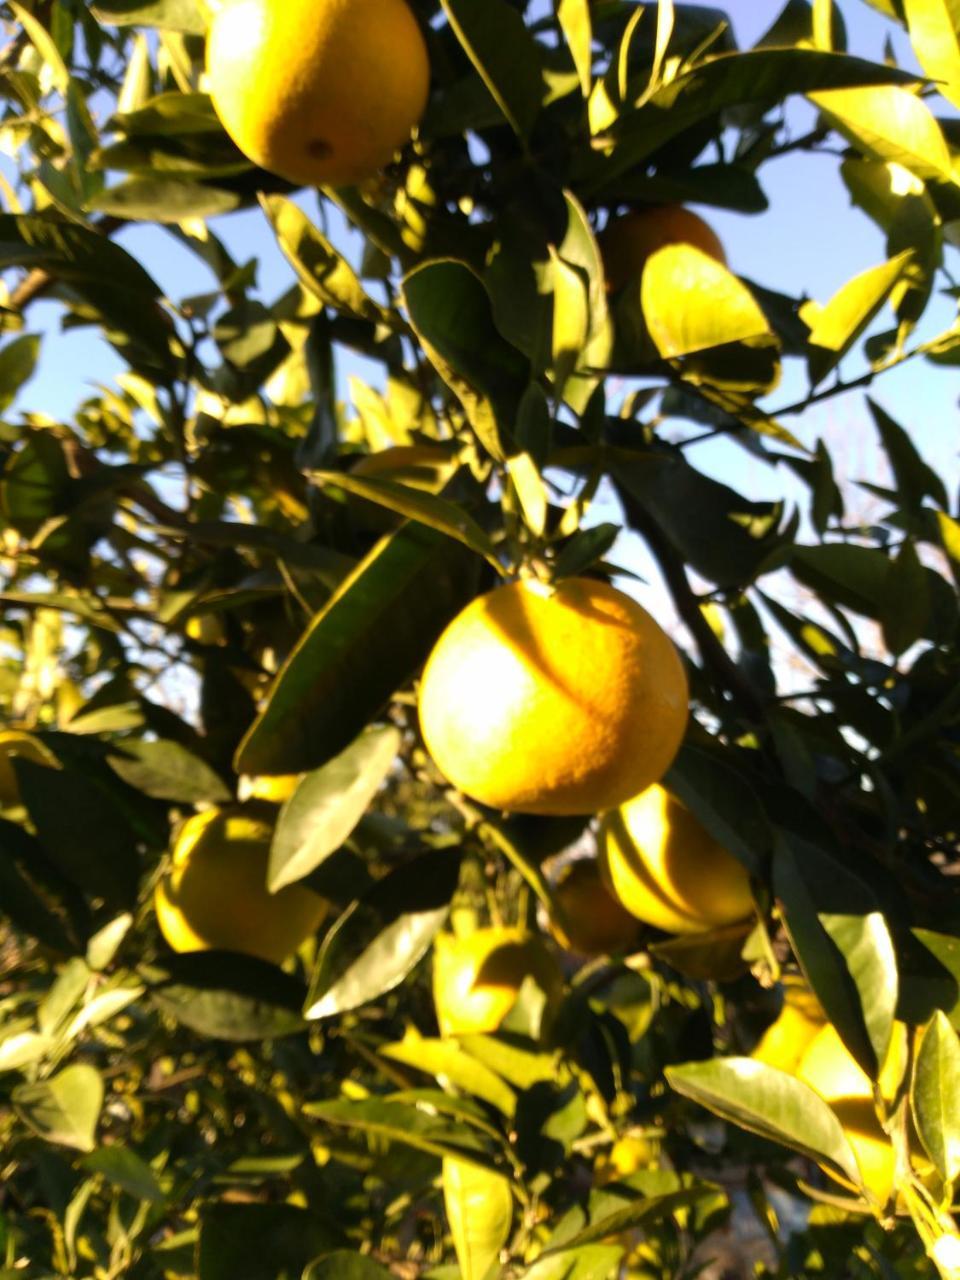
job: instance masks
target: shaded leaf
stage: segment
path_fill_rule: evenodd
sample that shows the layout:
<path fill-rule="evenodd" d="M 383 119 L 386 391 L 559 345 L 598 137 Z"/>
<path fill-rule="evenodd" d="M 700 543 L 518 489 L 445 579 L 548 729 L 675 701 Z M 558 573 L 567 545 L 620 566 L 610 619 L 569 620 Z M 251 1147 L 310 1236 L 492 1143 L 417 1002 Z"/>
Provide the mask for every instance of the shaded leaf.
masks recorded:
<path fill-rule="evenodd" d="M 336 1248 L 342 1242 L 341 1233 L 314 1210 L 303 1209 L 290 1204 L 248 1204 L 207 1204 L 201 1215 L 198 1255 L 198 1280 L 295 1280 L 299 1280 L 304 1269 L 317 1255 Z"/>
<path fill-rule="evenodd" d="M 90 1172 L 102 1174 L 110 1182 L 138 1200 L 161 1204 L 165 1199 L 165 1195 L 152 1168 L 130 1148 L 118 1145 L 100 1147 L 82 1161 L 83 1167 Z"/>
<path fill-rule="evenodd" d="M 239 1042 L 272 1039 L 298 1032 L 305 1027 L 301 1013 L 305 992 L 302 984 L 273 965 L 253 957 L 224 952 L 207 951 L 168 957 L 142 971 L 154 1003 L 190 1029 L 212 1038 Z"/>
<path fill-rule="evenodd" d="M 391 1273 L 368 1256 L 344 1250 L 340 1250 L 326 1255 L 313 1262 L 303 1274 L 303 1280 L 390 1280 Z"/>
<path fill-rule="evenodd" d="M 129 785 L 152 798 L 187 804 L 210 803 L 225 803 L 231 799 L 231 793 L 222 780 L 208 764 L 177 742 L 160 740 L 142 741 L 124 739 L 116 745 L 108 761 L 116 773 Z"/>
<path fill-rule="evenodd" d="M 521 16 L 506 0 L 440 0 L 451 26 L 472 63 L 513 129 L 522 137 L 528 134 L 540 109 L 544 88 L 540 67 L 539 49 Z"/>
<path fill-rule="evenodd" d="M 953 1182 L 960 1174 L 960 1113 L 957 1108 L 960 1097 L 960 1039 L 944 1013 L 938 1011 L 924 1032 L 916 1062 L 911 1098 L 914 1121 L 925 1150 L 946 1182 Z"/>
<path fill-rule="evenodd" d="M 388 1096 L 357 1101 L 341 1100 L 306 1104 L 303 1109 L 305 1114 L 326 1124 L 340 1126 L 377 1135 L 442 1158 L 450 1157 L 468 1160 L 484 1168 L 495 1168 L 494 1162 L 473 1127 L 439 1117 L 430 1103 Z"/>

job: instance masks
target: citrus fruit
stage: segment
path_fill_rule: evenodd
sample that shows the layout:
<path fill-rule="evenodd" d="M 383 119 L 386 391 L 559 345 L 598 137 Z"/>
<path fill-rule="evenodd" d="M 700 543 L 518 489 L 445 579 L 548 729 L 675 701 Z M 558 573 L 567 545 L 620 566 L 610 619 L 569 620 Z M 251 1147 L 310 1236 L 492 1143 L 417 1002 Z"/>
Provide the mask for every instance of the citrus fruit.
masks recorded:
<path fill-rule="evenodd" d="M 751 1055 L 756 1060 L 790 1073 L 795 1074 L 807 1048 L 828 1021 L 820 1002 L 800 977 L 786 974 L 783 979 L 784 1004 L 777 1018 L 767 1029 Z"/>
<path fill-rule="evenodd" d="M 714 232 L 702 218 L 681 206 L 653 206 L 612 220 L 598 238 L 609 290 L 616 292 L 632 281 L 639 280 L 648 259 L 659 250 L 673 244 L 689 244 L 726 265 L 726 257 L 722 244 Z"/>
<path fill-rule="evenodd" d="M 614 1143 L 609 1152 L 600 1157 L 595 1164 L 595 1184 L 601 1186 L 626 1178 L 640 1170 L 656 1164 L 659 1156 L 657 1143 L 643 1137 L 626 1136 L 620 1138 Z"/>
<path fill-rule="evenodd" d="M 873 1088 L 869 1079 L 846 1048 L 834 1026 L 826 1025 L 811 1042 L 802 1057 L 797 1072 L 798 1078 L 811 1087 L 832 1106 L 842 1125 L 856 1159 L 866 1186 L 880 1204 L 884 1204 L 890 1199 L 894 1186 L 896 1166 L 895 1152 L 876 1115 Z M 838 1182 L 843 1180 L 826 1169 Z"/>
<path fill-rule="evenodd" d="M 625 907 L 641 921 L 672 933 L 695 933 L 729 925 L 748 917 L 754 909 L 748 874 L 740 862 L 713 838 L 677 797 L 656 783 L 602 819 L 600 835 L 601 868 L 608 884 Z"/>
<path fill-rule="evenodd" d="M 264 776 L 242 776 L 238 792 L 241 800 L 260 800 L 274 804 L 281 805 L 291 798 L 298 787 L 303 775 L 299 774 Z"/>
<path fill-rule="evenodd" d="M 18 730 L 0 731 L 0 808 L 13 808 L 22 804 L 19 783 L 12 761 L 14 757 L 39 765 L 55 768 L 59 768 L 59 763 L 46 746 L 36 737 L 26 732 Z"/>
<path fill-rule="evenodd" d="M 688 714 L 688 688 L 681 661 L 671 640 L 642 606 L 607 583 L 572 577 L 552 587 L 530 579 L 507 585 L 474 600 L 446 627 L 426 663 L 420 690 L 420 722 L 426 746 L 439 769 L 453 785 L 475 799 L 497 809 L 551 815 L 591 813 L 615 806 L 665 774 L 683 738 Z"/>
<path fill-rule="evenodd" d="M 171 871 L 157 886 L 154 903 L 161 932 L 172 949 L 178 952 L 217 949 L 241 952 L 279 964 L 316 930 L 329 909 L 325 900 L 300 885 L 287 886 L 274 895 L 267 892 L 266 881 L 272 831 L 271 825 L 239 808 L 232 810 L 212 809 L 189 819 L 181 828 L 174 844 Z"/>
<path fill-rule="evenodd" d="M 497 926 L 479 929 L 463 936 L 447 933 L 437 935 L 434 947 L 433 994 L 441 1035 L 492 1033 L 497 1030 L 510 1011 L 526 978 L 532 977 L 550 1001 L 557 999 L 562 988 L 562 976 L 554 958 L 538 938 L 522 929 Z"/>
<path fill-rule="evenodd" d="M 207 39 L 207 83 L 217 114 L 238 147 L 256 164 L 299 185 L 354 184 L 373 176 L 408 138 L 426 108 L 430 74 L 426 45 L 415 17 L 403 0 L 223 0 L 214 14 Z"/>
<path fill-rule="evenodd" d="M 554 888 L 554 893 L 562 912 L 562 925 L 557 921 L 552 922 L 551 928 L 559 943 L 566 948 L 585 956 L 618 954 L 632 951 L 637 940 L 638 922 L 611 893 L 602 879 L 597 862 L 592 859 L 579 859 L 564 868 Z"/>

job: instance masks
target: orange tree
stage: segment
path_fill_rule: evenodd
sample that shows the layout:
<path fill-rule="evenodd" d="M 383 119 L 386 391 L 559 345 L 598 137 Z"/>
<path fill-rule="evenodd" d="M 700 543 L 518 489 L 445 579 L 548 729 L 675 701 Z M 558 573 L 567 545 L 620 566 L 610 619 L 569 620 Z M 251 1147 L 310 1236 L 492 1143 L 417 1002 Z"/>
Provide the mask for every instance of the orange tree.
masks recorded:
<path fill-rule="evenodd" d="M 239 23 L 196 0 L 11 0 L 3 5 L 3 145 L 15 164 L 0 185 L 3 599 L 0 764 L 0 1277 L 342 1279 L 692 1277 L 740 1238 L 749 1275 L 960 1276 L 954 1185 L 960 1169 L 960 901 L 957 891 L 960 531 L 944 483 L 879 403 L 869 406 L 891 469 L 872 525 L 851 519 L 827 449 L 804 438 L 802 409 L 905 363 L 955 365 L 958 330 L 921 339 L 917 326 L 950 267 L 947 230 L 956 222 L 960 39 L 948 0 L 870 0 L 910 35 L 927 79 L 859 57 L 831 4 L 790 0 L 756 49 L 738 50 L 717 9 L 613 0 L 415 0 L 404 6 L 243 5 Z M 886 259 L 816 302 L 732 274 L 712 230 L 684 204 L 764 214 L 764 164 L 787 151 L 820 149 L 887 240 Z M 126 365 L 62 423 L 25 406 L 43 338 L 30 325 L 38 298 L 57 302 L 64 327 L 94 326 Z M 684 446 L 706 432 L 794 474 L 807 496 L 801 511 L 748 498 L 694 468 Z M 621 526 L 644 539 L 684 627 L 681 668 L 654 621 L 608 587 Z M 469 605 L 470 639 L 431 705 L 443 759 L 427 755 L 416 712 L 419 673 L 441 633 Z M 254 209 L 297 277 L 280 295 L 255 262 L 236 262 L 216 230 L 235 210 Z M 171 299 L 121 241 L 132 222 L 194 256 L 203 286 Z M 336 183 L 305 194 L 250 161 L 220 125 L 208 88 L 241 146 L 294 179 Z M 380 372 L 341 401 L 343 353 L 359 353 Z M 783 103 L 797 95 L 814 104 L 816 128 L 792 135 Z M 809 377 L 801 403 L 773 397 L 786 361 Z M 204 68 L 205 32 L 215 18 L 234 62 Z M 518 811 L 487 808 L 468 792 L 489 774 Z M 334 11 L 349 36 L 330 58 L 316 32 Z M 354 232 L 349 262 L 324 230 L 335 211 Z M 535 607 L 473 603 L 500 583 Z M 252 31 L 274 51 L 266 68 L 235 43 Z M 809 685 L 784 684 L 785 652 L 804 657 Z M 667 788 L 619 812 L 625 785 Z M 638 586 L 649 615 L 667 610 L 662 596 Z M 592 648 L 597 626 L 626 630 Z"/>

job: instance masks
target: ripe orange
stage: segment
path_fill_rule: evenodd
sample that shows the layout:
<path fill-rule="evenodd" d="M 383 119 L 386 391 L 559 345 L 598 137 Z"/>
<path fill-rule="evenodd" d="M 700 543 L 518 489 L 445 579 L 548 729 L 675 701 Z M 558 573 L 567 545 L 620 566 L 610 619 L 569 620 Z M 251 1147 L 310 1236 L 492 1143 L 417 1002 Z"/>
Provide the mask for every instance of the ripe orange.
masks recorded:
<path fill-rule="evenodd" d="M 818 999 L 801 978 L 786 974 L 783 979 L 784 1004 L 778 1017 L 767 1029 L 751 1055 L 754 1059 L 792 1074 L 796 1072 L 807 1048 L 827 1023 L 825 1013 Z"/>
<path fill-rule="evenodd" d="M 217 949 L 243 952 L 279 965 L 319 927 L 329 908 L 325 900 L 302 886 L 292 885 L 270 895 L 266 883 L 272 826 L 239 807 L 232 810 L 212 809 L 191 818 L 180 828 L 174 847 L 171 872 L 156 886 L 155 907 L 161 931 L 171 948 L 178 952 Z"/>
<path fill-rule="evenodd" d="M 563 925 L 556 921 L 551 924 L 552 932 L 563 947 L 585 956 L 606 955 L 628 953 L 635 948 L 638 932 L 638 922 L 611 893 L 602 879 L 597 862 L 592 859 L 581 859 L 568 865 L 561 874 L 554 891 L 563 913 Z"/>
<path fill-rule="evenodd" d="M 575 577 L 550 586 L 529 579 L 504 586 L 471 602 L 447 627 L 427 661 L 420 690 L 420 722 L 426 746 L 441 772 L 461 791 L 496 809 L 551 815 L 591 813 L 615 806 L 665 774 L 683 738 L 688 715 L 688 688 L 682 664 L 671 640 L 641 605 L 606 583 Z"/>
<path fill-rule="evenodd" d="M 426 107 L 430 74 L 426 45 L 416 19 L 405 0 L 221 0 L 209 30 L 207 44 L 207 84 L 221 122 L 241 150 L 257 164 L 297 184 L 356 184 L 374 175 L 408 139 Z"/>
<path fill-rule="evenodd" d="M 609 289 L 616 292 L 632 281 L 640 278 L 647 260 L 657 251 L 669 245 L 681 243 L 689 244 L 726 265 L 726 255 L 719 238 L 702 218 L 681 206 L 657 206 L 629 213 L 610 222 L 599 238 L 599 242 Z"/>
<path fill-rule="evenodd" d="M 555 959 L 536 936 L 518 928 L 488 927 L 460 936 L 449 933 L 438 934 L 434 946 L 433 992 L 439 1026 L 442 1036 L 491 1033 L 497 1030 L 513 1006 L 526 977 L 531 977 L 543 991 L 549 1002 L 554 1002 L 562 992 L 563 979 Z"/>
<path fill-rule="evenodd" d="M 754 909 L 748 874 L 742 864 L 720 845 L 675 795 L 655 784 L 603 819 L 600 835 L 601 867 L 609 885 L 626 908 L 646 923 L 676 934 L 696 933 L 732 924 L 749 916 Z"/>

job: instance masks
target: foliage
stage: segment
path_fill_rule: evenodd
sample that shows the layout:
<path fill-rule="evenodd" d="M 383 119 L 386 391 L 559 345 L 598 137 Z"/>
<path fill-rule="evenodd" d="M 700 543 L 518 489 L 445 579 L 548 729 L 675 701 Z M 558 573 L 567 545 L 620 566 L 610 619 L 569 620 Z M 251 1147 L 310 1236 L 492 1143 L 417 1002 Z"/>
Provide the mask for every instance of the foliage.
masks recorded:
<path fill-rule="evenodd" d="M 954 1181 L 960 1172 L 960 902 L 957 849 L 960 802 L 960 512 L 902 424 L 869 401 L 892 482 L 865 484 L 880 514 L 859 524 L 824 443 L 803 443 L 802 410 L 909 361 L 956 365 L 960 325 L 926 339 L 917 330 L 936 289 L 957 293 L 943 265 L 958 221 L 960 34 L 947 0 L 870 0 L 911 35 L 928 80 L 856 56 L 830 3 L 791 0 L 755 49 L 739 50 L 716 8 L 623 0 L 414 0 L 430 42 L 434 96 L 416 140 L 371 184 L 304 195 L 251 166 L 222 131 L 202 86 L 203 0 L 11 0 L 3 6 L 3 144 L 17 171 L 1 183 L 0 266 L 10 270 L 0 312 L 1 711 L 50 753 L 16 760 L 0 823 L 0 1277 L 180 1278 L 531 1279 L 694 1276 L 716 1252 L 718 1227 L 754 1217 L 756 1275 L 957 1277 Z M 637 955 L 566 963 L 566 996 L 551 1016 L 528 984 L 498 1034 L 439 1039 L 430 992 L 430 949 L 452 908 L 536 928 L 554 911 L 550 859 L 584 835 L 584 821 L 497 816 L 448 792 L 420 745 L 412 696 L 417 673 L 444 624 L 498 577 L 617 573 L 619 527 L 635 530 L 654 556 L 681 621 L 695 714 L 669 785 L 752 874 L 759 910 L 754 926 L 674 941 L 647 929 Z M 797 149 L 834 156 L 857 210 L 886 234 L 887 258 L 822 300 L 791 298 L 680 245 L 657 255 L 639 288 L 608 295 L 596 233 L 622 208 L 684 202 L 763 215 L 765 165 Z M 178 822 L 205 806 L 243 800 L 248 775 L 305 775 L 285 808 L 250 800 L 276 827 L 270 883 L 306 882 L 335 906 L 325 931 L 280 969 L 242 955 L 168 953 L 150 906 Z M 855 1060 L 875 1082 L 906 1026 L 898 1078 L 876 1100 L 902 1161 L 898 1204 L 868 1203 L 840 1121 L 807 1086 L 747 1057 L 776 1012 L 776 982 L 798 963 Z M 28 409 L 29 381 L 46 346 L 30 315 L 37 298 L 56 301 L 64 328 L 95 327 L 118 352 L 126 371 L 60 422 Z M 687 449 L 706 434 L 798 477 L 807 495 L 801 511 L 749 499 L 694 467 Z M 278 296 L 261 264 L 231 258 L 216 217 L 257 209 L 297 279 Z M 194 254 L 205 291 L 169 299 L 132 250 L 131 223 Z M 364 454 L 413 443 L 436 453 L 425 488 L 350 470 Z M 604 1156 L 625 1133 L 646 1140 L 650 1160 L 614 1182 L 599 1176 Z M 783 103 L 802 95 L 817 109 L 816 129 L 793 136 Z M 785 363 L 809 375 L 800 403 L 775 403 Z M 371 385 L 336 378 L 346 352 L 374 363 Z M 926 1157 L 924 1180 L 911 1178 L 909 1141 Z M 791 681 L 786 652 L 801 657 L 808 685 Z"/>

